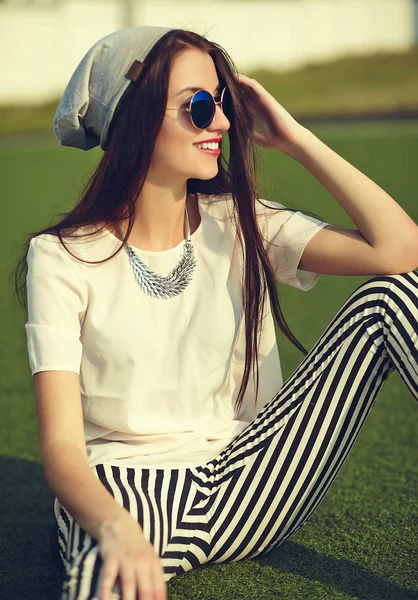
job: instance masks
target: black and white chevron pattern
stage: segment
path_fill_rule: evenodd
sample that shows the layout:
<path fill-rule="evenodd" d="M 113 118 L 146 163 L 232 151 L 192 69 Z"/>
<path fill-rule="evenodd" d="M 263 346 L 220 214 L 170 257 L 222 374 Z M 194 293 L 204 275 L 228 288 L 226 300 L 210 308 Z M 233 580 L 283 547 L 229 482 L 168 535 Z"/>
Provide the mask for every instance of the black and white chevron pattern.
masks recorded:
<path fill-rule="evenodd" d="M 112 465 L 98 465 L 91 470 L 119 503 L 133 515 L 161 558 L 166 580 L 202 565 L 243 560 L 258 556 L 278 547 L 307 521 L 326 494 L 347 458 L 387 377 L 396 369 L 414 398 L 418 401 L 418 272 L 374 277 L 360 285 L 349 297 L 313 348 L 271 401 L 263 407 L 253 422 L 214 459 L 204 465 L 188 468 L 169 469 L 119 467 Z M 102 562 L 97 543 L 82 530 L 63 507 L 58 524 L 60 554 L 66 573 L 62 588 L 61 600 L 97 600 Z M 121 599 L 118 583 L 111 598 Z"/>

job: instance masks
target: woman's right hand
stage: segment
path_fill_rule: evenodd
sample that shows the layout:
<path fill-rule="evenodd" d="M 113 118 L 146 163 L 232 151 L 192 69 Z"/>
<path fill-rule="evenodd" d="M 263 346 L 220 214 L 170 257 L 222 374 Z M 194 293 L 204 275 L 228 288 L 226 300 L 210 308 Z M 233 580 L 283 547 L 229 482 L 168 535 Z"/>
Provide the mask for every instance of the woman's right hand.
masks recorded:
<path fill-rule="evenodd" d="M 152 545 L 144 536 L 139 524 L 128 513 L 127 517 L 120 517 L 111 522 L 103 523 L 100 528 L 99 547 L 103 561 L 101 582 L 99 592 L 99 600 L 111 600 L 111 594 L 119 575 L 121 594 L 121 600 L 150 600 L 167 600 L 167 588 L 164 578 L 163 566 Z"/>

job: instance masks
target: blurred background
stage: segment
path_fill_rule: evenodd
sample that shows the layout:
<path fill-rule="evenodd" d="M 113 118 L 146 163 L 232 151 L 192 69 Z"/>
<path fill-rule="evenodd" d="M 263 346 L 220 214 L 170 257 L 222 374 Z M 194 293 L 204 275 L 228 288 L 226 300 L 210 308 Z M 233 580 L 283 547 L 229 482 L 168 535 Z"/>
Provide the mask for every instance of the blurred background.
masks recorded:
<path fill-rule="evenodd" d="M 83 56 L 94 43 L 110 32 L 123 27 L 154 24 L 191 29 L 222 45 L 229 53 L 240 72 L 255 76 L 298 118 L 360 115 L 377 112 L 381 115 L 394 111 L 407 118 L 418 112 L 418 0 L 105 0 L 0 0 L 0 133 L 40 130 L 51 131 L 51 120 L 59 98 L 71 75 Z"/>
<path fill-rule="evenodd" d="M 27 318 L 15 301 L 13 283 L 9 279 L 31 233 L 57 221 L 57 214 L 72 210 L 102 155 L 100 147 L 87 152 L 59 146 L 51 127 L 57 105 L 72 73 L 90 47 L 103 36 L 119 28 L 140 25 L 159 25 L 191 29 L 224 47 L 241 72 L 258 80 L 296 119 L 314 132 L 320 139 L 388 192 L 418 224 L 418 0 L 0 0 L 0 256 L 0 484 L 0 597 L 16 600 L 58 600 L 61 577 L 48 552 L 48 529 L 53 520 L 52 497 L 45 480 L 40 459 L 32 379 L 29 368 L 24 327 Z M 252 600 L 256 598 L 288 600 L 413 600 L 418 598 L 417 466 L 418 405 L 396 371 L 387 381 L 335 483 L 307 523 L 282 546 L 265 557 L 190 572 L 169 582 L 169 600 Z M 260 196 L 316 215 L 330 223 L 349 228 L 356 227 L 338 203 L 303 166 L 281 153 L 260 149 Z M 279 299 L 285 318 L 297 338 L 309 351 L 352 291 L 369 277 L 321 275 L 317 285 L 307 293 L 279 284 Z M 284 379 L 292 373 L 304 356 L 276 329 Z"/>

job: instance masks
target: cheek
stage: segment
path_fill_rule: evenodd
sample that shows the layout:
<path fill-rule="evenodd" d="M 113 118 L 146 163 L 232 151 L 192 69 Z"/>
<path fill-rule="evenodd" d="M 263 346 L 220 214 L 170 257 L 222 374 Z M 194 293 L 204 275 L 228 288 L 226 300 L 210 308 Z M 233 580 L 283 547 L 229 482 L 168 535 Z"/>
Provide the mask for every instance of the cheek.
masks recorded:
<path fill-rule="evenodd" d="M 178 122 L 169 122 L 164 124 L 164 126 L 160 131 L 155 148 L 160 156 L 166 155 L 168 153 L 178 152 L 182 149 L 183 153 L 187 148 L 193 149 L 193 142 L 195 138 L 195 133 L 184 126 L 180 126 Z"/>
<path fill-rule="evenodd" d="M 160 163 L 182 165 L 186 161 L 192 160 L 196 158 L 196 150 L 193 144 L 195 137 L 188 132 L 178 130 L 175 132 L 164 132 L 159 138 L 155 146 L 154 156 Z"/>

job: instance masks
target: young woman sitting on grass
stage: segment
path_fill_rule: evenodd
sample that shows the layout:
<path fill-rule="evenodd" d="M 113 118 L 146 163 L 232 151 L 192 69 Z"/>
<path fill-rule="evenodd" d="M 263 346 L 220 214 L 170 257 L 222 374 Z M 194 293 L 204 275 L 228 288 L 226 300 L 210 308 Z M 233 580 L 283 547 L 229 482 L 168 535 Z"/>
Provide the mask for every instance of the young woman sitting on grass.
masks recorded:
<path fill-rule="evenodd" d="M 39 423 L 41 455 L 47 481 L 54 494 L 60 558 L 65 569 L 61 600 L 167 599 L 167 582 L 175 576 L 203 565 L 241 560 L 266 554 L 279 546 L 306 523 L 327 492 L 347 458 L 385 381 L 396 368 L 414 398 L 418 400 L 418 226 L 388 194 L 297 122 L 257 81 L 239 73 L 224 49 L 195 32 L 162 27 L 135 27 L 114 32 L 96 43 L 77 67 L 58 106 L 54 127 L 60 144 L 86 150 L 99 145 L 104 152 L 76 207 L 58 223 L 31 236 L 22 260 L 27 266 L 27 341 Z M 258 196 L 256 145 L 285 153 L 305 167 L 328 190 L 358 227 L 347 230 Z M 321 274 L 374 275 L 350 295 L 309 353 L 290 332 L 280 310 L 276 283 L 311 290 Z M 273 322 L 306 356 L 294 373 L 283 382 Z M 222 148 L 227 135 L 229 152 Z"/>

